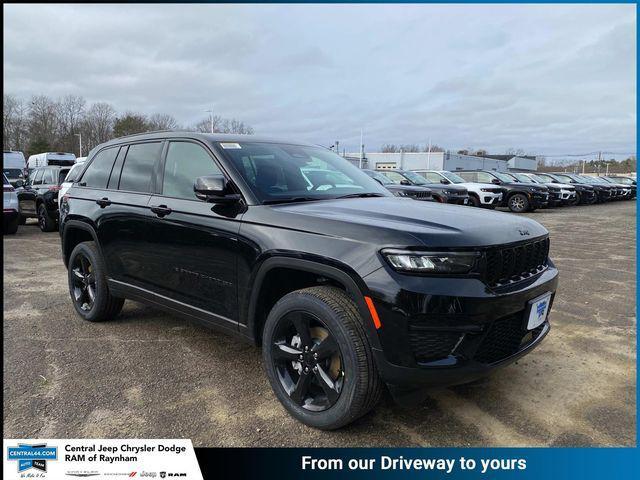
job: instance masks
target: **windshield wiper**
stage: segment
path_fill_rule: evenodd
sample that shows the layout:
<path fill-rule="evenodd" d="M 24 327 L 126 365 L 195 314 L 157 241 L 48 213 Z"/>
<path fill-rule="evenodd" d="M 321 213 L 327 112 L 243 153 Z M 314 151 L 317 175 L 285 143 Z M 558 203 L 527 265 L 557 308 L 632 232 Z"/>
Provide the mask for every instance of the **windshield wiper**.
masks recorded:
<path fill-rule="evenodd" d="M 266 200 L 262 202 L 264 205 L 271 204 L 292 203 L 311 201 L 323 200 L 323 198 L 313 197 L 304 197 L 293 197 L 289 198 L 277 199 Z"/>
<path fill-rule="evenodd" d="M 344 195 L 336 197 L 334 197 L 335 199 L 352 198 L 357 198 L 378 197 L 385 197 L 385 195 L 384 194 L 368 192 L 366 193 L 356 193 Z"/>

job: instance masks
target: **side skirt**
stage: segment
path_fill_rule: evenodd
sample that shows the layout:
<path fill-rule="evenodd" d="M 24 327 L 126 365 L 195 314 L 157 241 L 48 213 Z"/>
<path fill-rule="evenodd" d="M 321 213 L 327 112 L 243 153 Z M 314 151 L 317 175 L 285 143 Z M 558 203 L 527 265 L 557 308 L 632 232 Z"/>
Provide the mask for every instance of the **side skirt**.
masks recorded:
<path fill-rule="evenodd" d="M 246 327 L 238 322 L 197 307 L 184 303 L 131 284 L 112 279 L 108 279 L 109 290 L 114 296 L 129 299 L 150 305 L 197 322 L 207 327 L 224 332 L 253 344 L 253 340 L 248 335 L 248 331 Z"/>

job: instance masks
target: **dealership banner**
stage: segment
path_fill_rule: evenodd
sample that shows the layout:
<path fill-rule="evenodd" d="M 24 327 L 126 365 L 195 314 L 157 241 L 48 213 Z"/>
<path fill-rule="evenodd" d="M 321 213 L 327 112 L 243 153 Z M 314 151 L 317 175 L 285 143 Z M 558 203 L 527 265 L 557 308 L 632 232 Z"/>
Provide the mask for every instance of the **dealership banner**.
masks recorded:
<path fill-rule="evenodd" d="M 199 468 L 191 441 L 182 439 L 156 439 L 150 440 L 102 439 L 5 439 L 3 443 L 3 476 L 4 480 L 21 479 L 71 479 L 75 478 L 104 479 L 132 478 L 202 480 L 202 475 Z"/>

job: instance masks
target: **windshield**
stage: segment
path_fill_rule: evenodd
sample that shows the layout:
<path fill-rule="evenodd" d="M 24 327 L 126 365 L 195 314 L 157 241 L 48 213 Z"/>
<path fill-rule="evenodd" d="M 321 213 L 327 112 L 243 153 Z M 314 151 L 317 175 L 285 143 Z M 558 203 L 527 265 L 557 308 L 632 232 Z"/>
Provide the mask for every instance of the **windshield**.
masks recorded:
<path fill-rule="evenodd" d="M 391 194 L 373 179 L 343 158 L 325 148 L 319 147 L 257 142 L 219 142 L 220 151 L 232 164 L 261 203 L 275 203 L 293 201 L 306 201 L 336 198 L 347 195 L 354 196 L 390 196 Z"/>
<path fill-rule="evenodd" d="M 68 172 L 66 176 L 64 178 L 64 182 L 74 182 L 76 177 L 81 170 L 81 168 L 83 164 L 75 164 Z"/>
<path fill-rule="evenodd" d="M 61 169 L 59 172 L 58 181 L 58 185 L 59 185 L 64 182 L 65 179 L 70 170 L 71 169 Z"/>
<path fill-rule="evenodd" d="M 384 185 L 394 185 L 394 182 L 384 175 L 378 172 L 369 170 L 364 172 L 372 178 L 376 180 L 377 180 Z"/>
<path fill-rule="evenodd" d="M 418 174 L 414 172 L 410 171 L 403 171 L 402 174 L 403 175 L 414 184 L 417 185 L 426 185 L 430 183 L 425 178 Z"/>
<path fill-rule="evenodd" d="M 3 168 L 3 173 L 9 178 L 22 178 L 23 176 L 22 171 L 21 169 L 5 168 L 4 170 Z"/>
<path fill-rule="evenodd" d="M 544 177 L 539 175 L 534 174 L 530 174 L 529 177 L 533 179 L 535 181 L 539 183 L 552 183 L 552 179 L 548 177 Z"/>
<path fill-rule="evenodd" d="M 454 184 L 465 183 L 465 180 L 461 177 L 456 174 L 451 172 L 444 171 L 439 173 L 443 174 L 442 175 Z"/>
<path fill-rule="evenodd" d="M 634 183 L 635 183 L 633 179 L 626 177 L 615 177 L 610 179 L 615 180 L 616 183 L 619 183 L 627 185 L 634 185 Z"/>
<path fill-rule="evenodd" d="M 514 178 L 513 178 L 509 175 L 493 171 L 495 172 L 490 172 L 503 182 L 512 183 L 514 182 Z"/>
<path fill-rule="evenodd" d="M 570 183 L 576 183 L 577 181 L 570 177 L 565 175 L 559 174 L 554 174 L 555 179 L 556 178 L 561 182 L 569 184 Z"/>
<path fill-rule="evenodd" d="M 526 183 L 534 183 L 536 182 L 526 175 L 519 173 L 512 173 L 511 175 L 515 177 L 519 182 Z"/>

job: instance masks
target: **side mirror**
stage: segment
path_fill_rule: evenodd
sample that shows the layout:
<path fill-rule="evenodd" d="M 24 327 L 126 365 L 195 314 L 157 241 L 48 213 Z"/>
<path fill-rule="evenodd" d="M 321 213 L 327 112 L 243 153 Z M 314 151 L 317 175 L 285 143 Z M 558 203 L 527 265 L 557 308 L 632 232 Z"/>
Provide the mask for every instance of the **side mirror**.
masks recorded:
<path fill-rule="evenodd" d="M 447 185 L 451 183 L 449 180 L 443 178 L 443 179 L 440 180 L 440 183 L 443 184 Z"/>
<path fill-rule="evenodd" d="M 407 180 L 403 180 L 405 179 L 401 180 L 400 184 L 403 185 L 408 186 L 412 184 Z"/>
<path fill-rule="evenodd" d="M 501 184 L 500 180 L 499 180 L 495 178 L 494 177 L 491 181 L 492 184 L 495 184 L 500 185 Z"/>
<path fill-rule="evenodd" d="M 21 179 L 19 179 L 15 182 L 15 186 L 18 188 L 23 187 L 24 183 L 25 182 Z"/>
<path fill-rule="evenodd" d="M 208 202 L 217 203 L 233 203 L 240 200 L 240 195 L 227 193 L 229 192 L 229 185 L 226 179 L 223 175 L 211 175 L 197 178 L 194 183 L 194 191 L 198 199 Z"/>

